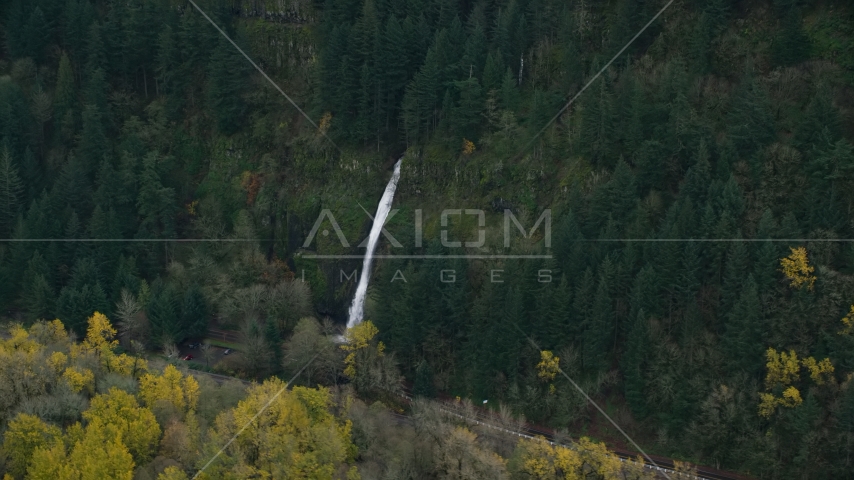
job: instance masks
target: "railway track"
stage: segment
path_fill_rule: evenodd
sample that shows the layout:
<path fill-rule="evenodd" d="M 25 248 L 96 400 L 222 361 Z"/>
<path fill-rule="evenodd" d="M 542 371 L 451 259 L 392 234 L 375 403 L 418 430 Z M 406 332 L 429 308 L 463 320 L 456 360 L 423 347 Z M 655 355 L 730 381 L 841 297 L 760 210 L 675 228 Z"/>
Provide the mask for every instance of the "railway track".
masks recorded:
<path fill-rule="evenodd" d="M 210 377 L 216 381 L 220 384 L 226 381 L 231 380 L 237 380 L 247 386 L 252 385 L 253 382 L 238 378 L 224 375 L 207 372 L 190 368 L 186 369 L 193 374 L 198 375 L 204 375 Z"/>
<path fill-rule="evenodd" d="M 572 443 L 561 443 L 556 441 L 556 432 L 547 428 L 526 423 L 518 431 L 499 426 L 500 422 L 491 412 L 484 412 L 482 408 L 475 407 L 475 419 L 467 418 L 456 411 L 456 404 L 453 400 L 445 399 L 439 399 L 440 403 L 446 407 L 441 409 L 447 413 L 467 421 L 472 421 L 478 425 L 497 430 L 522 438 L 533 439 L 542 437 L 552 445 L 573 448 Z M 689 478 L 699 480 L 754 480 L 750 477 L 702 466 L 694 466 L 696 473 L 690 474 L 676 471 L 676 466 L 672 459 L 655 455 L 649 455 L 656 465 L 645 462 L 643 467 L 666 474 L 672 478 Z M 608 447 L 608 449 L 623 461 L 636 461 L 641 453 L 619 448 Z M 409 403 L 413 399 L 409 390 L 405 387 L 402 396 Z M 393 412 L 394 416 L 400 420 L 401 417 L 411 420 L 408 416 Z"/>
<path fill-rule="evenodd" d="M 500 426 L 500 422 L 494 414 L 475 406 L 475 418 L 469 418 L 459 413 L 455 401 L 450 399 L 439 399 L 442 411 L 446 413 L 467 421 L 471 421 L 480 426 L 496 430 L 522 438 L 533 439 L 540 437 L 555 446 L 559 445 L 568 448 L 573 448 L 572 443 L 563 443 L 556 441 L 556 432 L 548 428 L 526 423 L 518 430 L 513 430 Z M 702 466 L 695 466 L 696 474 L 689 474 L 676 471 L 674 461 L 668 458 L 655 455 L 649 455 L 656 465 L 645 462 L 643 467 L 666 474 L 673 478 L 687 478 L 699 480 L 753 480 L 749 477 Z M 212 378 L 219 383 L 230 380 L 237 380 L 248 386 L 254 383 L 239 378 L 192 369 L 188 369 L 194 374 L 205 375 Z M 623 461 L 636 461 L 640 454 L 626 449 L 609 447 L 609 450 Z M 412 423 L 412 416 L 390 411 L 390 415 L 400 423 Z M 404 388 L 400 397 L 410 404 L 413 399 L 411 392 L 408 388 Z"/>

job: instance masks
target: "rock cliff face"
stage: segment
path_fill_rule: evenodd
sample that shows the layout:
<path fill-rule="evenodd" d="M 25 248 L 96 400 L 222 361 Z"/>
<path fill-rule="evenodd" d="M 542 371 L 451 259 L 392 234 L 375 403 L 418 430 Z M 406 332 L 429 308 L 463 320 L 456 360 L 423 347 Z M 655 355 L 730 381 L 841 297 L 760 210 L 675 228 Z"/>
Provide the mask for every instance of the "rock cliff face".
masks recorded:
<path fill-rule="evenodd" d="M 301 24 L 305 24 L 314 23 L 317 18 L 311 0 L 241 0 L 236 3 L 234 8 L 239 15 L 243 17 L 258 17 L 278 23 Z"/>
<path fill-rule="evenodd" d="M 233 7 L 234 14 L 241 18 L 240 22 L 245 26 L 245 33 L 259 64 L 267 73 L 289 82 L 298 82 L 290 88 L 301 88 L 307 76 L 307 67 L 314 61 L 317 50 L 311 30 L 317 25 L 317 16 L 310 0 L 242 0 Z"/>

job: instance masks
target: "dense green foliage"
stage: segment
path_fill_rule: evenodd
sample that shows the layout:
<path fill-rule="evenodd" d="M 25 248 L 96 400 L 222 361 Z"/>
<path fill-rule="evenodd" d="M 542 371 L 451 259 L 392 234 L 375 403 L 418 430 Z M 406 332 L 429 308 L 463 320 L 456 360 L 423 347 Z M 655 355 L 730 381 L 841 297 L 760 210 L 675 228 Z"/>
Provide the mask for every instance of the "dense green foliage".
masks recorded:
<path fill-rule="evenodd" d="M 541 260 L 382 260 L 374 277 L 367 311 L 416 392 L 500 400 L 536 421 L 573 429 L 597 426 L 597 417 L 562 376 L 547 385 L 535 374 L 540 355 L 522 334 L 559 356 L 563 370 L 615 411 L 641 444 L 671 455 L 771 477 L 844 478 L 852 471 L 854 336 L 839 333 L 854 296 L 854 243 L 834 241 L 853 238 L 854 160 L 850 91 L 854 84 L 854 12 L 845 1 L 723 0 L 674 2 L 554 123 L 550 120 L 661 7 L 666 1 L 450 0 L 201 1 L 197 2 L 332 138 L 340 150 L 311 127 L 190 4 L 180 0 L 11 0 L 3 13 L 4 48 L 0 73 L 0 239 L 61 239 L 65 241 L 16 241 L 0 243 L 0 306 L 24 320 L 59 317 L 80 336 L 92 311 L 114 312 L 124 337 L 158 347 L 205 334 L 210 320 L 241 329 L 246 374 L 261 377 L 296 362 L 285 339 L 311 311 L 341 319 L 356 283 L 344 276 L 359 264 L 306 258 L 299 251 L 321 209 L 333 212 L 351 246 L 341 248 L 335 235 L 317 236 L 309 249 L 324 254 L 355 254 L 369 223 L 355 204 L 374 205 L 386 180 L 387 154 L 407 149 L 396 203 L 401 209 L 387 228 L 405 246 L 389 253 L 432 254 L 460 253 L 440 246 L 439 211 L 476 207 L 486 211 L 487 246 L 467 253 L 551 255 Z M 768 347 L 832 361 L 833 381 L 799 384 L 803 404 L 758 416 Z M 528 230 L 546 208 L 552 209 L 552 243 L 547 251 L 539 234 L 527 244 L 516 236 L 509 252 L 501 244 L 505 208 Z M 804 245 L 817 278 L 813 289 L 789 287 L 779 260 Z M 416 209 L 424 209 L 424 247 L 416 247 L 411 222 Z M 478 227 L 467 222 L 451 227 L 450 237 L 462 238 Z M 308 382 L 338 379 L 335 368 L 326 368 Z M 442 283 L 442 270 L 454 270 L 454 283 Z M 234 242 L 176 242 L 200 237 Z"/>

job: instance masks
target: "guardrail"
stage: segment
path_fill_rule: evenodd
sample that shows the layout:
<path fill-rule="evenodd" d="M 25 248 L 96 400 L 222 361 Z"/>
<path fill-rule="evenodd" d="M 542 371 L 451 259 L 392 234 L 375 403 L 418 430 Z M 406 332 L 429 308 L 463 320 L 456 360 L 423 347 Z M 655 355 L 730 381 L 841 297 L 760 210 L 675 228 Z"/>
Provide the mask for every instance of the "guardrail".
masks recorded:
<path fill-rule="evenodd" d="M 241 343 L 240 332 L 222 330 L 218 329 L 208 328 L 207 336 L 212 338 L 218 340 L 231 343 Z"/>

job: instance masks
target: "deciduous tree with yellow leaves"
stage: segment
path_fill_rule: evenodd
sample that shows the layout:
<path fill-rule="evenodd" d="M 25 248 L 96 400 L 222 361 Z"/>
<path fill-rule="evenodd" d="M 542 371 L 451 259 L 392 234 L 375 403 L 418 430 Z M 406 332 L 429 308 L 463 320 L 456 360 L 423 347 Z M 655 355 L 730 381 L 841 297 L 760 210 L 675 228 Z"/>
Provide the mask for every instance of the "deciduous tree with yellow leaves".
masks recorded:
<path fill-rule="evenodd" d="M 19 414 L 9 424 L 3 440 L 3 450 L 7 457 L 7 471 L 16 478 L 22 478 L 25 473 L 31 457 L 36 449 L 53 444 L 55 440 L 61 438 L 62 432 L 58 427 L 46 423 L 36 416 L 25 414 Z"/>
<path fill-rule="evenodd" d="M 806 286 L 808 290 L 813 290 L 814 284 L 816 278 L 813 274 L 815 268 L 809 264 L 807 253 L 805 247 L 791 248 L 790 246 L 791 254 L 780 261 L 782 272 L 790 282 L 791 287 L 797 289 Z"/>
<path fill-rule="evenodd" d="M 246 398 L 233 409 L 219 415 L 200 459 L 200 468 L 237 434 L 234 440 L 215 462 L 204 471 L 205 478 L 332 478 L 333 472 L 346 461 L 353 461 L 356 451 L 350 439 L 351 422 L 338 419 L 329 411 L 333 401 L 328 390 L 296 387 L 291 391 L 286 391 L 286 383 L 273 377 L 260 385 L 251 387 Z"/>
<path fill-rule="evenodd" d="M 83 415 L 89 426 L 99 425 L 108 430 L 115 429 L 118 434 L 133 456 L 136 462 L 142 463 L 150 459 L 156 449 L 160 439 L 161 430 L 153 413 L 147 408 L 140 406 L 134 396 L 124 391 L 114 387 L 106 394 L 98 395 L 92 399 L 90 407 Z"/>
<path fill-rule="evenodd" d="M 843 328 L 838 334 L 844 335 L 848 335 L 854 332 L 854 305 L 851 305 L 848 314 L 842 318 Z"/>
<path fill-rule="evenodd" d="M 559 370 L 559 362 L 560 358 L 554 355 L 551 351 L 546 350 L 541 352 L 541 360 L 537 365 L 538 376 L 542 382 L 549 382 L 549 392 L 553 394 L 555 391 L 555 387 L 553 383 L 551 383 L 554 379 Z"/>
<path fill-rule="evenodd" d="M 123 440 L 122 433 L 113 425 L 106 425 L 99 423 L 92 423 L 84 429 L 78 425 L 69 429 L 63 439 L 57 439 L 51 446 L 39 447 L 34 452 L 27 471 L 27 479 L 38 480 L 112 479 L 121 480 L 132 480 L 135 463 L 132 456 Z"/>
<path fill-rule="evenodd" d="M 774 348 L 770 348 L 765 352 L 767 357 L 765 384 L 767 392 L 760 392 L 759 415 L 766 418 L 771 417 L 778 407 L 794 408 L 804 403 L 799 389 L 792 384 L 800 380 L 800 372 L 802 368 L 807 370 L 812 381 L 818 385 L 822 385 L 831 380 L 834 369 L 832 364 L 828 358 L 818 361 L 809 356 L 799 361 L 797 354 L 793 349 L 788 352 L 777 352 Z M 779 396 L 775 395 L 775 389 Z"/>
<path fill-rule="evenodd" d="M 158 376 L 150 373 L 143 375 L 140 381 L 139 396 L 150 409 L 160 402 L 171 403 L 179 412 L 186 413 L 196 410 L 199 394 L 199 384 L 191 375 L 182 375 L 175 366 L 171 364 L 166 366 L 162 374 Z"/>
<path fill-rule="evenodd" d="M 348 329 L 345 334 L 345 342 L 340 346 L 346 352 L 344 373 L 359 390 L 370 390 L 375 389 L 389 391 L 399 390 L 401 378 L 393 357 L 385 354 L 385 344 L 375 338 L 379 332 L 375 325 L 371 321 L 367 320 L 360 324 Z"/>
<path fill-rule="evenodd" d="M 523 439 L 519 441 L 513 456 L 509 463 L 510 472 L 515 477 L 542 480 L 581 480 L 589 478 L 618 479 L 626 479 L 655 478 L 654 474 L 643 470 L 643 461 L 639 459 L 635 462 L 623 462 L 614 454 L 608 450 L 603 443 L 596 443 L 584 437 L 573 443 L 572 448 L 551 444 L 541 437 L 533 439 Z"/>

